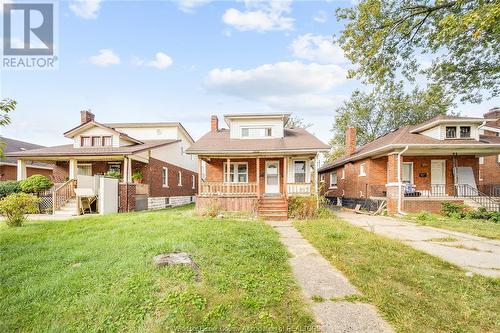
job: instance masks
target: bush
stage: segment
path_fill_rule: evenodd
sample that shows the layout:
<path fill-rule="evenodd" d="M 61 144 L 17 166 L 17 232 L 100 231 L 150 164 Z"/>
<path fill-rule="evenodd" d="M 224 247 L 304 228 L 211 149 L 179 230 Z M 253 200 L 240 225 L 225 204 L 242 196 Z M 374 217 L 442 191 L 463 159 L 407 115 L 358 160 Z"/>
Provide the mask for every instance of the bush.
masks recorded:
<path fill-rule="evenodd" d="M 210 201 L 205 207 L 202 213 L 202 216 L 214 217 L 218 216 L 221 210 L 220 206 L 217 201 L 216 199 L 211 199 Z"/>
<path fill-rule="evenodd" d="M 436 218 L 429 212 L 425 211 L 421 211 L 416 215 L 416 219 L 420 221 L 428 221 L 433 220 Z"/>
<path fill-rule="evenodd" d="M 21 190 L 26 193 L 35 193 L 37 194 L 44 191 L 49 189 L 53 186 L 53 182 L 48 178 L 46 176 L 40 175 L 33 175 L 23 180 L 19 183 Z"/>
<path fill-rule="evenodd" d="M 109 171 L 104 175 L 107 177 L 115 178 L 117 179 L 121 179 L 121 175 L 120 172 L 116 171 Z"/>
<path fill-rule="evenodd" d="M 14 193 L 0 200 L 0 214 L 6 218 L 6 222 L 9 227 L 20 227 L 26 219 L 26 214 L 33 214 L 38 212 L 38 204 L 40 199 L 31 194 L 21 193 Z"/>
<path fill-rule="evenodd" d="M 318 209 L 317 208 L 318 202 L 316 196 L 294 196 L 289 198 L 288 203 L 288 211 L 289 217 L 294 218 L 305 219 L 315 217 L 317 214 Z"/>
<path fill-rule="evenodd" d="M 463 204 L 460 204 L 446 201 L 441 203 L 442 206 L 441 211 L 443 215 L 450 217 L 452 217 L 452 215 L 457 216 L 457 214 L 461 216 L 465 214 L 467 206 Z"/>
<path fill-rule="evenodd" d="M 5 197 L 11 194 L 21 192 L 21 188 L 18 181 L 4 181 L 0 183 L 0 199 Z"/>

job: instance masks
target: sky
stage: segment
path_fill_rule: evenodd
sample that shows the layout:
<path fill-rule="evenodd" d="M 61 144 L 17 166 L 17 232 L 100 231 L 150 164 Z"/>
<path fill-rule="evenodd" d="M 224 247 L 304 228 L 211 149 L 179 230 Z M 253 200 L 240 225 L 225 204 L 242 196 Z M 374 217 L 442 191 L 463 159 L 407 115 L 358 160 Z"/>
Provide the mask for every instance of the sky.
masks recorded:
<path fill-rule="evenodd" d="M 16 99 L 18 105 L 12 116 L 12 124 L 0 130 L 3 136 L 45 145 L 68 144 L 62 133 L 79 124 L 79 110 L 92 109 L 98 122 L 135 122 L 180 121 L 196 140 L 210 129 L 210 115 L 245 112 L 291 112 L 312 125 L 308 130 L 325 142 L 330 140 L 335 108 L 357 88 L 364 88 L 358 81 L 345 79 L 349 65 L 339 47 L 331 43 L 331 35 L 340 33 L 343 24 L 335 20 L 335 9 L 352 5 L 356 0 L 322 1 L 220 1 L 198 0 L 158 1 L 84 1 L 60 1 L 56 15 L 58 37 L 55 41 L 59 62 L 56 70 L 0 71 L 0 97 Z M 457 109 L 462 115 L 480 116 L 489 109 L 500 104 L 497 99 L 474 105 L 459 105 Z"/>

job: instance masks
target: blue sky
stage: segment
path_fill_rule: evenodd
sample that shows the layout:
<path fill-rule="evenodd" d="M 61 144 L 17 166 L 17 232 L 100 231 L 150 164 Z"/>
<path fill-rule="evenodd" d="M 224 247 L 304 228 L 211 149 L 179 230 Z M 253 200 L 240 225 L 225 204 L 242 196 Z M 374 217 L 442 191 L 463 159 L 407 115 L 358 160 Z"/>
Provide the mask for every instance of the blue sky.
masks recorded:
<path fill-rule="evenodd" d="M 13 123 L 0 131 L 5 136 L 47 145 L 68 143 L 61 133 L 78 124 L 80 110 L 91 108 L 100 122 L 167 121 L 181 121 L 196 140 L 208 130 L 210 115 L 240 112 L 260 112 L 283 111 L 293 112 L 314 125 L 309 130 L 326 142 L 330 139 L 334 110 L 360 83 L 344 79 L 348 65 L 339 48 L 329 42 L 330 35 L 340 32 L 342 25 L 335 20 L 334 14 L 336 7 L 352 5 L 351 1 L 236 1 L 181 0 L 173 1 L 61 1 L 58 8 L 59 32 L 59 69 L 52 71 L 3 71 L 0 78 L 2 98 L 9 97 L 18 100 L 18 107 L 12 116 Z M 498 99 L 484 102 L 480 105 L 461 105 L 459 109 L 463 115 L 478 116 L 500 103 Z"/>

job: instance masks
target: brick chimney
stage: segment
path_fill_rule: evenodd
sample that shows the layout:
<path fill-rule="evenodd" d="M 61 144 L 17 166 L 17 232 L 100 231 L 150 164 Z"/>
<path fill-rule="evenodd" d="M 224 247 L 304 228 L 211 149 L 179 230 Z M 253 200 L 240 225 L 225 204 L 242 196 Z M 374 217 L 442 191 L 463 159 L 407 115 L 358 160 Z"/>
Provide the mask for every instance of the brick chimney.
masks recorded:
<path fill-rule="evenodd" d="M 495 107 L 491 109 L 486 113 L 484 114 L 484 118 L 491 119 L 496 119 L 498 120 L 494 123 L 497 125 L 500 125 L 500 107 Z M 488 122 L 491 124 L 492 124 L 492 122 Z"/>
<path fill-rule="evenodd" d="M 349 156 L 351 155 L 355 152 L 356 146 L 356 128 L 352 127 L 348 127 L 346 131 L 345 146 L 346 148 L 345 155 Z"/>
<path fill-rule="evenodd" d="M 212 115 L 211 118 L 211 132 L 213 133 L 218 132 L 219 128 L 218 121 L 218 117 L 216 115 Z"/>
<path fill-rule="evenodd" d="M 81 116 L 81 124 L 88 123 L 86 122 L 93 121 L 95 119 L 95 115 L 91 112 L 87 110 L 85 110 L 80 112 Z"/>

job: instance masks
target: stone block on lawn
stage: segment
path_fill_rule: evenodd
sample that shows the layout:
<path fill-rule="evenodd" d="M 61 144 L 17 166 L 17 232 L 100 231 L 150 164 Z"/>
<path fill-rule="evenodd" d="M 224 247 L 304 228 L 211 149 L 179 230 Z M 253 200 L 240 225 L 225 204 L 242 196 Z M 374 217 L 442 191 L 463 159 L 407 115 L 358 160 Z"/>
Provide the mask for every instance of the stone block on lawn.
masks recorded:
<path fill-rule="evenodd" d="M 190 266 L 195 272 L 196 276 L 196 280 L 199 281 L 199 268 L 197 264 L 193 261 L 188 253 L 184 252 L 172 252 L 174 253 L 161 254 L 153 257 L 153 262 L 156 267 L 160 267 L 174 265 L 183 265 Z"/>

